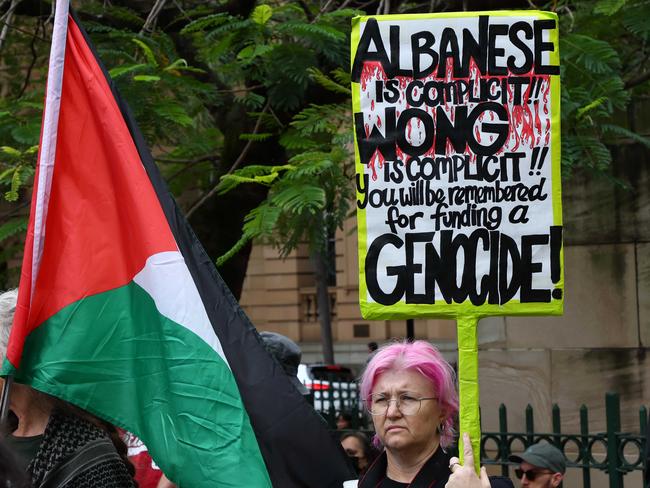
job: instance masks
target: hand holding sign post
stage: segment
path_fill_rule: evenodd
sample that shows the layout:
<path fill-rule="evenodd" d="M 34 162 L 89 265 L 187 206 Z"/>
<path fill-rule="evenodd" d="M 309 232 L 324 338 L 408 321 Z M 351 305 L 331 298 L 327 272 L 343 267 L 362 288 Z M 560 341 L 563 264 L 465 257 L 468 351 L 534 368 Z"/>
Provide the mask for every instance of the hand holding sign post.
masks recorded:
<path fill-rule="evenodd" d="M 498 315 L 554 315 L 563 313 L 563 274 L 560 155 L 559 61 L 557 19 L 554 13 L 534 11 L 482 12 L 358 17 L 353 20 L 352 43 L 352 83 L 355 142 L 360 271 L 360 306 L 365 319 L 446 317 L 458 320 L 460 429 L 470 433 L 477 461 L 480 440 L 477 321 L 482 317 Z"/>

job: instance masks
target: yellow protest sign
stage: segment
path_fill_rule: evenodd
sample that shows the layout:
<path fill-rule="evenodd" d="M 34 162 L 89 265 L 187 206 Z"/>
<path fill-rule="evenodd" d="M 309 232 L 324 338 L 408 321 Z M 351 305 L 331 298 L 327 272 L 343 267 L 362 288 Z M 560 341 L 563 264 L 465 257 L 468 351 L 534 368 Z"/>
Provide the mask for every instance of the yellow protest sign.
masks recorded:
<path fill-rule="evenodd" d="M 459 335 L 459 369 L 461 404 L 461 430 L 468 430 L 478 444 L 478 380 L 476 324 L 480 317 L 495 315 L 553 315 L 563 313 L 563 267 L 560 154 L 560 89 L 557 15 L 545 11 L 494 11 L 356 17 L 352 24 L 352 88 L 355 147 L 360 281 L 359 293 L 362 315 L 368 319 L 435 317 L 457 318 Z"/>

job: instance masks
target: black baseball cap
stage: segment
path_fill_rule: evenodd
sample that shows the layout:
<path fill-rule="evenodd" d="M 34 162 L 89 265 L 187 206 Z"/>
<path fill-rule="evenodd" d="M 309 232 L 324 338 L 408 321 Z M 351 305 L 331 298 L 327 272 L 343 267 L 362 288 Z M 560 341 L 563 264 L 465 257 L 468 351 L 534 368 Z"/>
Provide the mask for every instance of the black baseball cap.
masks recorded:
<path fill-rule="evenodd" d="M 536 467 L 547 469 L 555 473 L 565 473 L 566 469 L 566 459 L 561 450 L 549 443 L 545 442 L 540 442 L 528 447 L 522 455 L 513 455 L 509 456 L 509 460 L 517 463 L 526 462 Z"/>

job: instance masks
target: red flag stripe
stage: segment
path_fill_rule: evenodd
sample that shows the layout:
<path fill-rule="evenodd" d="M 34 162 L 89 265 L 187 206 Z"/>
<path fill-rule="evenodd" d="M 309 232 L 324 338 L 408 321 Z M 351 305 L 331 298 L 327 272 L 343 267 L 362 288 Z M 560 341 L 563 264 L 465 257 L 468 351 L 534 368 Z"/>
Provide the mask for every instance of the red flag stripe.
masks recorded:
<path fill-rule="evenodd" d="M 156 253 L 178 249 L 157 197 L 143 166 L 133 140 L 102 71 L 74 21 L 70 17 L 62 83 L 54 169 L 49 197 L 45 210 L 47 231 L 40 262 L 29 267 L 38 269 L 38 274 L 33 280 L 31 307 L 25 297 L 29 297 L 31 280 L 21 279 L 20 304 L 7 356 L 13 366 L 18 366 L 25 337 L 35 328 L 64 307 L 84 297 L 125 285 L 143 268 L 148 257 Z M 38 235 L 38 229 L 34 229 L 34 240 Z"/>

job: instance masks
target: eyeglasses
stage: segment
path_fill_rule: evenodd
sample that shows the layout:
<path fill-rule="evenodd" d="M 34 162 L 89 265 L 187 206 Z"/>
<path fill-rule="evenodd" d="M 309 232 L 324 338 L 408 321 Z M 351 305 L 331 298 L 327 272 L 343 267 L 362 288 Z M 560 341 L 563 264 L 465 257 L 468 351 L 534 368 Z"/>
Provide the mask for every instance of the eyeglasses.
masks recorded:
<path fill-rule="evenodd" d="M 528 481 L 534 481 L 537 476 L 545 474 L 553 474 L 549 471 L 530 470 L 526 471 L 525 471 L 521 469 L 516 469 L 514 470 L 516 477 L 520 480 L 524 475 Z"/>
<path fill-rule="evenodd" d="M 370 396 L 369 401 L 366 401 L 366 409 L 373 415 L 382 415 L 386 414 L 391 402 L 396 402 L 396 408 L 404 415 L 414 415 L 418 413 L 420 409 L 422 400 L 437 400 L 437 397 L 424 397 L 418 398 L 408 393 L 402 393 L 396 398 L 389 398 L 382 394 L 375 394 Z"/>

